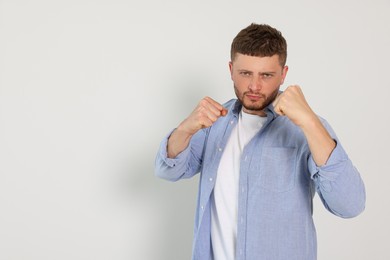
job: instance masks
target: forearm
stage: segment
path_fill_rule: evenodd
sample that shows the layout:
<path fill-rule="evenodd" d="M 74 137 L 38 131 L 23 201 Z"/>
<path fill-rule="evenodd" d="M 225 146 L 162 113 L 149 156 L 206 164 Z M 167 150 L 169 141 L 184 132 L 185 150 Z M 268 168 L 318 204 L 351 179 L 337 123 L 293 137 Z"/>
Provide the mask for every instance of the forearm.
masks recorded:
<path fill-rule="evenodd" d="M 167 154 L 168 158 L 174 158 L 183 151 L 187 148 L 190 142 L 192 135 L 187 133 L 187 132 L 182 130 L 181 126 L 180 126 L 174 130 L 170 136 L 168 140 L 167 147 Z"/>
<path fill-rule="evenodd" d="M 332 152 L 336 145 L 335 141 L 330 135 L 326 128 L 325 128 L 320 120 L 317 116 L 313 114 L 312 118 L 304 125 L 301 128 L 307 140 L 311 154 L 312 154 L 313 159 L 317 166 L 321 166 L 325 164 Z"/>

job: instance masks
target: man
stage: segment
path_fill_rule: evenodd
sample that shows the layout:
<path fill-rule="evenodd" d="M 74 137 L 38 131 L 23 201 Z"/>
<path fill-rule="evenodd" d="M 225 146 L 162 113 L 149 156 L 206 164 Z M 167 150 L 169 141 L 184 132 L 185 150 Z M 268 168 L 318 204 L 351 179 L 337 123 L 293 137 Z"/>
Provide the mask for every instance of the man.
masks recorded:
<path fill-rule="evenodd" d="M 175 129 L 163 141 L 156 159 L 156 176 L 173 181 L 191 177 L 200 172 L 200 179 L 193 248 L 193 259 L 200 260 L 212 259 L 219 260 L 238 259 L 259 260 L 316 260 L 316 233 L 312 218 L 312 200 L 316 191 L 326 208 L 335 215 L 345 218 L 353 217 L 362 212 L 365 206 L 365 189 L 359 174 L 348 157 L 328 123 L 315 114 L 307 103 L 299 86 L 290 86 L 283 92 L 279 91 L 288 71 L 286 64 L 287 44 L 281 33 L 268 25 L 252 24 L 238 33 L 232 43 L 229 67 L 237 98 L 222 105 L 209 97 L 202 99 L 192 113 Z"/>

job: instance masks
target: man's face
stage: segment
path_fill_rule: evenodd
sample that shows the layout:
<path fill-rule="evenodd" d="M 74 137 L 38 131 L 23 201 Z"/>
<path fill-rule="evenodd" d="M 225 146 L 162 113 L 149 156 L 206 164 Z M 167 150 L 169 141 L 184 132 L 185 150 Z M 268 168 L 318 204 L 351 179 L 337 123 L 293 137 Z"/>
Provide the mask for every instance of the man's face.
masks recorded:
<path fill-rule="evenodd" d="M 274 55 L 270 57 L 258 57 L 245 55 L 238 53 L 235 56 L 234 61 L 230 62 L 229 65 L 232 81 L 233 79 L 235 92 L 237 97 L 243 105 L 244 112 L 251 114 L 256 114 L 261 116 L 265 116 L 263 109 L 273 101 L 277 95 L 281 84 L 283 83 L 288 70 L 288 66 L 282 67 L 280 64 L 278 55 Z"/>

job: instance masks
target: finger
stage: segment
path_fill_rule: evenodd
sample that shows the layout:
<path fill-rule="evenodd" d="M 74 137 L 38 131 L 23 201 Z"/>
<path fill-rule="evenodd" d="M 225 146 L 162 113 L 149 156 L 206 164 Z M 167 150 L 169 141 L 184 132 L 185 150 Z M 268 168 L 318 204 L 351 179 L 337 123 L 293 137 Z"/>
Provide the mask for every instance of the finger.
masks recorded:
<path fill-rule="evenodd" d="M 283 92 L 279 92 L 276 96 L 273 102 L 272 103 L 273 106 L 275 107 L 278 103 L 280 99 L 280 98 L 283 94 Z"/>
<path fill-rule="evenodd" d="M 282 106 L 277 105 L 274 109 L 275 113 L 277 113 L 279 115 L 284 116 L 285 114 L 283 110 L 284 109 L 280 107 Z"/>
<path fill-rule="evenodd" d="M 285 114 L 283 110 L 282 103 L 283 102 L 280 102 L 282 95 L 283 94 L 279 94 L 275 99 L 273 103 L 274 111 L 278 114 L 284 116 Z"/>
<path fill-rule="evenodd" d="M 200 122 L 200 123 L 202 127 L 202 128 L 206 128 L 211 126 L 211 125 L 215 122 L 206 117 L 203 117 L 201 121 Z"/>
<path fill-rule="evenodd" d="M 213 111 L 206 109 L 204 112 L 204 117 L 213 122 L 214 122 L 220 117 L 220 113 L 219 111 L 216 113 Z"/>
<path fill-rule="evenodd" d="M 229 111 L 225 108 L 223 108 L 223 110 L 221 112 L 221 116 L 226 116 L 228 112 Z"/>
<path fill-rule="evenodd" d="M 205 97 L 205 101 L 206 100 L 211 104 L 210 109 L 212 109 L 215 114 L 219 116 L 225 116 L 227 113 L 227 109 L 222 106 L 221 104 L 209 97 Z"/>
<path fill-rule="evenodd" d="M 280 99 L 283 93 L 278 93 L 273 102 L 272 103 L 273 107 L 275 108 L 279 102 Z"/>
<path fill-rule="evenodd" d="M 219 103 L 210 97 L 206 96 L 204 99 L 206 100 L 211 104 L 220 110 L 222 110 L 223 106 Z"/>
<path fill-rule="evenodd" d="M 212 113 L 216 116 L 220 116 L 221 113 L 219 108 L 208 98 L 207 97 L 203 99 L 202 98 L 200 105 L 201 108 L 208 114 L 208 113 Z"/>
<path fill-rule="evenodd" d="M 199 117 L 198 122 L 199 120 L 200 124 L 210 126 L 215 122 L 219 119 L 218 118 L 222 116 L 221 114 L 222 113 L 217 110 L 216 110 L 217 112 L 214 111 L 214 112 L 210 110 L 210 109 L 206 107 L 202 107 L 200 111 L 199 112 Z"/>

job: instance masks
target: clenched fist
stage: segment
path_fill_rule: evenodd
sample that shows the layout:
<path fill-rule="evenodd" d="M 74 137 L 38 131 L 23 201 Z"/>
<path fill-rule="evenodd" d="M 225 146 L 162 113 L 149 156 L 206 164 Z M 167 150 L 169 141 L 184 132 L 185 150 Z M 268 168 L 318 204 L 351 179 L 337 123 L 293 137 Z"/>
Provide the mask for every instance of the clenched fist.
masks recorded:
<path fill-rule="evenodd" d="M 286 116 L 295 124 L 300 127 L 302 127 L 317 117 L 308 104 L 305 98 L 301 89 L 298 85 L 293 85 L 288 87 L 285 91 L 276 97 L 273 103 L 274 108 L 275 112 L 281 115 Z"/>
<path fill-rule="evenodd" d="M 227 114 L 227 110 L 220 104 L 211 98 L 209 97 L 205 97 L 199 102 L 197 106 L 193 111 L 179 126 L 180 130 L 184 131 L 191 135 L 195 134 L 199 129 L 210 127 L 218 118 Z"/>

